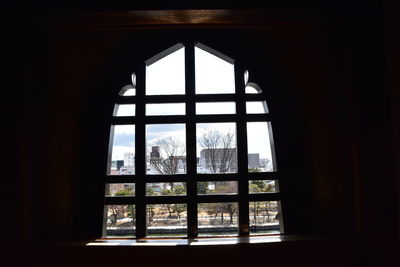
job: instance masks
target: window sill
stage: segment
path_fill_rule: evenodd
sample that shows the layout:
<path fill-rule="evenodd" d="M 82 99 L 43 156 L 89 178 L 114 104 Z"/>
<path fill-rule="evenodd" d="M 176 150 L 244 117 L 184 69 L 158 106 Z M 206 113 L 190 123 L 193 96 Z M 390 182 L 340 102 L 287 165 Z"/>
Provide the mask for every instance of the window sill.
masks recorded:
<path fill-rule="evenodd" d="M 79 245 L 90 246 L 157 246 L 161 247 L 168 246 L 168 247 L 175 246 L 203 246 L 226 245 L 256 244 L 282 243 L 300 241 L 319 241 L 326 240 L 326 238 L 319 237 L 301 236 L 275 235 L 270 235 L 268 236 L 235 237 L 224 237 L 202 238 L 195 238 L 191 239 L 187 238 L 177 239 L 162 238 L 158 239 L 154 238 L 132 239 L 107 238 L 99 239 L 84 243 Z"/>
<path fill-rule="evenodd" d="M 82 241 L 41 244 L 26 248 L 26 253 L 32 256 L 27 257 L 32 265 L 53 266 L 61 261 L 63 266 L 127 266 L 128 259 L 133 259 L 136 266 L 202 266 L 206 265 L 211 266 L 257 266 L 265 265 L 266 256 L 270 265 L 282 266 L 282 261 L 289 264 L 284 266 L 354 266 L 362 246 L 353 236 L 319 236 L 273 235 L 269 236 L 235 237 L 181 239 L 152 239 L 148 238 L 140 239 L 102 239 Z M 332 260 L 337 262 L 333 265 L 326 265 Z M 317 265 L 309 265 L 311 259 Z"/>

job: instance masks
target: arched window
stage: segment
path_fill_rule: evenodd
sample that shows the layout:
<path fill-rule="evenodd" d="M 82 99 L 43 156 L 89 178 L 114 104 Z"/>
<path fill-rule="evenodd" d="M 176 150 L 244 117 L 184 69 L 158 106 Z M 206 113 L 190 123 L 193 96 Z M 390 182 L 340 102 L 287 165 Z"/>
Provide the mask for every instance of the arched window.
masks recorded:
<path fill-rule="evenodd" d="M 233 59 L 200 43 L 186 44 L 179 43 L 148 59 L 143 66 L 131 74 L 131 84 L 122 85 L 112 115 L 108 156 L 103 231 L 104 236 L 144 237 L 149 236 L 188 236 L 270 234 L 282 233 L 283 228 L 278 181 L 278 174 L 275 159 L 270 116 L 267 106 L 265 93 L 251 78 L 251 73 Z"/>

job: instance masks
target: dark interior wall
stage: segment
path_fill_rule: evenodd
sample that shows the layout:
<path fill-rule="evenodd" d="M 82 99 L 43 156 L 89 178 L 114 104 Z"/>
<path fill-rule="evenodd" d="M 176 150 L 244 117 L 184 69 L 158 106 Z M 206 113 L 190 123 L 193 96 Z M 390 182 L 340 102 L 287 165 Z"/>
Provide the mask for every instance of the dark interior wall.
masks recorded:
<path fill-rule="evenodd" d="M 393 1 L 384 1 L 385 13 L 384 27 L 385 39 L 385 49 L 387 72 L 387 86 L 389 91 L 391 111 L 393 115 L 392 120 L 393 133 L 392 138 L 393 138 L 394 160 L 394 168 L 393 185 L 396 189 L 393 193 L 393 202 L 398 212 L 394 214 L 395 224 L 397 223 L 397 238 L 398 246 L 400 246 L 400 177 L 400 118 L 400 74 L 400 52 L 398 48 L 400 45 L 400 37 L 397 30 L 400 23 L 400 3 Z"/>
<path fill-rule="evenodd" d="M 345 52 L 328 33 L 331 29 L 326 25 L 310 23 L 306 26 L 281 29 L 194 29 L 81 32 L 56 32 L 51 35 L 47 49 L 42 49 L 43 55 L 36 58 L 38 64 L 44 66 L 35 87 L 42 93 L 35 102 L 36 112 L 32 115 L 37 123 L 33 126 L 35 137 L 33 148 L 35 155 L 30 163 L 36 171 L 31 189 L 31 217 L 43 219 L 31 221 L 30 228 L 32 235 L 40 239 L 87 238 L 99 237 L 100 232 L 104 163 L 108 139 L 108 119 L 112 109 L 112 99 L 123 85 L 128 82 L 130 72 L 147 58 L 177 42 L 191 40 L 200 41 L 236 59 L 250 69 L 250 79 L 258 83 L 266 92 L 272 114 L 278 165 L 282 178 L 281 186 L 286 222 L 286 232 L 294 234 L 307 233 L 354 233 L 354 213 L 352 189 L 349 124 L 348 91 L 344 67 L 346 57 Z"/>

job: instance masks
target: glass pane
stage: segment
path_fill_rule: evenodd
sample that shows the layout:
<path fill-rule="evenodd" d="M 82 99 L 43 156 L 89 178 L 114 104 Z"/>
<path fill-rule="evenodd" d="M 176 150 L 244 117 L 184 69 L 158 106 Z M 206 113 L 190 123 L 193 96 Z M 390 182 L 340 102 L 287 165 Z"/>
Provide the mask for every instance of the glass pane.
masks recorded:
<path fill-rule="evenodd" d="M 148 116 L 152 116 L 152 115 L 156 116 L 169 115 L 185 115 L 185 103 L 172 103 L 174 104 L 167 103 L 169 104 L 146 104 L 146 115 Z"/>
<path fill-rule="evenodd" d="M 146 95 L 162 95 L 185 94 L 185 48 L 181 45 L 177 45 L 165 51 L 146 61 Z"/>
<path fill-rule="evenodd" d="M 170 237 L 179 236 L 187 236 L 187 204 L 153 204 L 151 205 L 147 205 L 147 212 L 146 216 L 147 232 L 149 236 L 166 236 Z"/>
<path fill-rule="evenodd" d="M 249 172 L 269 172 L 274 170 L 273 162 L 272 158 L 271 145 L 269 135 L 269 127 L 268 122 L 248 122 L 247 125 L 248 156 L 248 161 L 249 165 L 248 168 Z M 257 165 L 257 158 L 259 159 L 258 161 L 259 163 Z"/>
<path fill-rule="evenodd" d="M 200 236 L 209 235 L 238 235 L 238 203 L 225 202 L 223 203 L 202 203 L 198 204 L 198 230 Z"/>
<path fill-rule="evenodd" d="M 235 102 L 206 102 L 202 103 L 196 103 L 196 115 L 215 114 L 235 114 L 236 112 L 236 106 Z"/>
<path fill-rule="evenodd" d="M 131 237 L 135 235 L 135 219 L 136 221 L 135 206 L 133 205 L 105 205 L 105 215 L 106 233 L 106 237 Z"/>
<path fill-rule="evenodd" d="M 146 196 L 179 196 L 186 195 L 186 183 L 182 182 L 171 182 L 167 183 L 147 183 L 146 186 Z"/>
<path fill-rule="evenodd" d="M 114 108 L 113 116 L 119 117 L 126 116 L 135 116 L 135 104 L 116 104 Z"/>
<path fill-rule="evenodd" d="M 254 234 L 257 233 L 263 234 L 270 233 L 280 233 L 281 226 L 280 225 L 280 217 L 281 215 L 279 205 L 281 204 L 277 201 L 260 201 L 258 202 L 249 202 L 249 213 L 250 229 L 250 233 Z"/>
<path fill-rule="evenodd" d="M 251 83 L 246 84 L 245 91 L 246 94 L 258 94 L 262 92 L 261 88 L 256 84 L 251 82 Z"/>
<path fill-rule="evenodd" d="M 136 94 L 136 88 L 132 85 L 127 85 L 123 87 L 119 93 L 119 95 L 126 96 L 135 96 Z"/>
<path fill-rule="evenodd" d="M 274 180 L 249 180 L 249 192 L 250 194 L 265 193 L 273 193 L 278 192 L 277 182 Z"/>
<path fill-rule="evenodd" d="M 198 182 L 197 185 L 197 191 L 198 195 L 233 195 L 238 193 L 238 182 L 236 181 L 208 181 L 206 182 Z"/>
<path fill-rule="evenodd" d="M 113 125 L 112 128 L 113 135 L 111 134 L 112 141 L 111 152 L 111 161 L 109 165 L 111 169 L 107 170 L 109 175 L 131 175 L 135 174 L 135 125 Z"/>
<path fill-rule="evenodd" d="M 249 71 L 247 70 L 245 70 L 244 75 L 244 84 L 246 85 L 248 83 L 249 77 Z"/>
<path fill-rule="evenodd" d="M 133 86 L 136 86 L 136 75 L 137 74 L 133 73 L 131 75 L 131 81 Z"/>
<path fill-rule="evenodd" d="M 106 184 L 106 188 L 105 195 L 108 196 L 114 197 L 123 196 L 135 196 L 135 184 L 133 183 L 113 183 L 109 184 Z"/>
<path fill-rule="evenodd" d="M 151 125 L 146 125 L 146 135 L 147 157 L 147 167 L 146 174 L 164 174 L 169 175 L 186 173 L 186 137 L 185 124 L 153 124 Z"/>
<path fill-rule="evenodd" d="M 246 102 L 246 113 L 249 114 L 263 114 L 268 113 L 268 110 L 267 105 L 265 101 L 252 101 L 250 102 Z"/>
<path fill-rule="evenodd" d="M 196 126 L 197 150 L 197 173 L 237 173 L 237 162 L 236 139 L 236 123 L 198 123 Z"/>
<path fill-rule="evenodd" d="M 235 93 L 234 71 L 234 67 L 233 60 L 213 50 L 202 45 L 197 45 L 195 48 L 195 80 L 196 94 L 220 94 Z M 207 50 L 211 52 L 207 52 Z"/>

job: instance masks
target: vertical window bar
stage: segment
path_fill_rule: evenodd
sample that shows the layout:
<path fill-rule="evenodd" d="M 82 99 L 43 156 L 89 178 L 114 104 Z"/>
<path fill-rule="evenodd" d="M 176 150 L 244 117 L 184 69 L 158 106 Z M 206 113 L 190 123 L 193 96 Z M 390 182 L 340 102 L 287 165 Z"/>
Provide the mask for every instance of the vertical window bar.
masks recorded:
<path fill-rule="evenodd" d="M 107 165 L 106 174 L 109 174 L 111 169 L 112 150 L 113 146 L 114 136 L 114 125 L 111 125 L 110 128 L 109 143 L 107 153 Z"/>
<path fill-rule="evenodd" d="M 244 72 L 244 68 L 239 64 L 235 63 L 235 89 L 236 93 L 237 127 L 237 149 L 238 159 L 239 189 L 239 235 L 249 235 L 249 210 L 248 185 L 248 179 L 247 175 L 248 167 L 247 134 L 246 113 L 245 90 L 245 86 L 243 77 Z"/>
<path fill-rule="evenodd" d="M 187 42 L 185 45 L 185 66 L 186 74 L 185 72 L 186 94 L 186 115 L 187 119 L 186 128 L 187 174 L 189 178 L 187 181 L 187 191 L 188 201 L 187 205 L 188 237 L 196 237 L 198 234 L 197 206 L 196 199 L 197 192 L 196 181 L 195 179 L 197 170 L 196 151 L 196 134 L 195 111 L 195 69 L 194 46 L 194 42 Z"/>
<path fill-rule="evenodd" d="M 135 156 L 135 171 L 137 179 L 136 180 L 135 190 L 136 206 L 136 237 L 141 238 L 146 236 L 146 214 L 145 191 L 145 183 L 144 179 L 146 164 L 145 130 L 144 118 L 145 114 L 145 104 L 144 100 L 145 88 L 145 64 L 142 64 L 137 73 L 136 84 L 137 82 L 137 87 L 136 93 L 138 102 L 136 102 L 137 122 L 135 128 L 135 143 L 136 147 Z"/>

